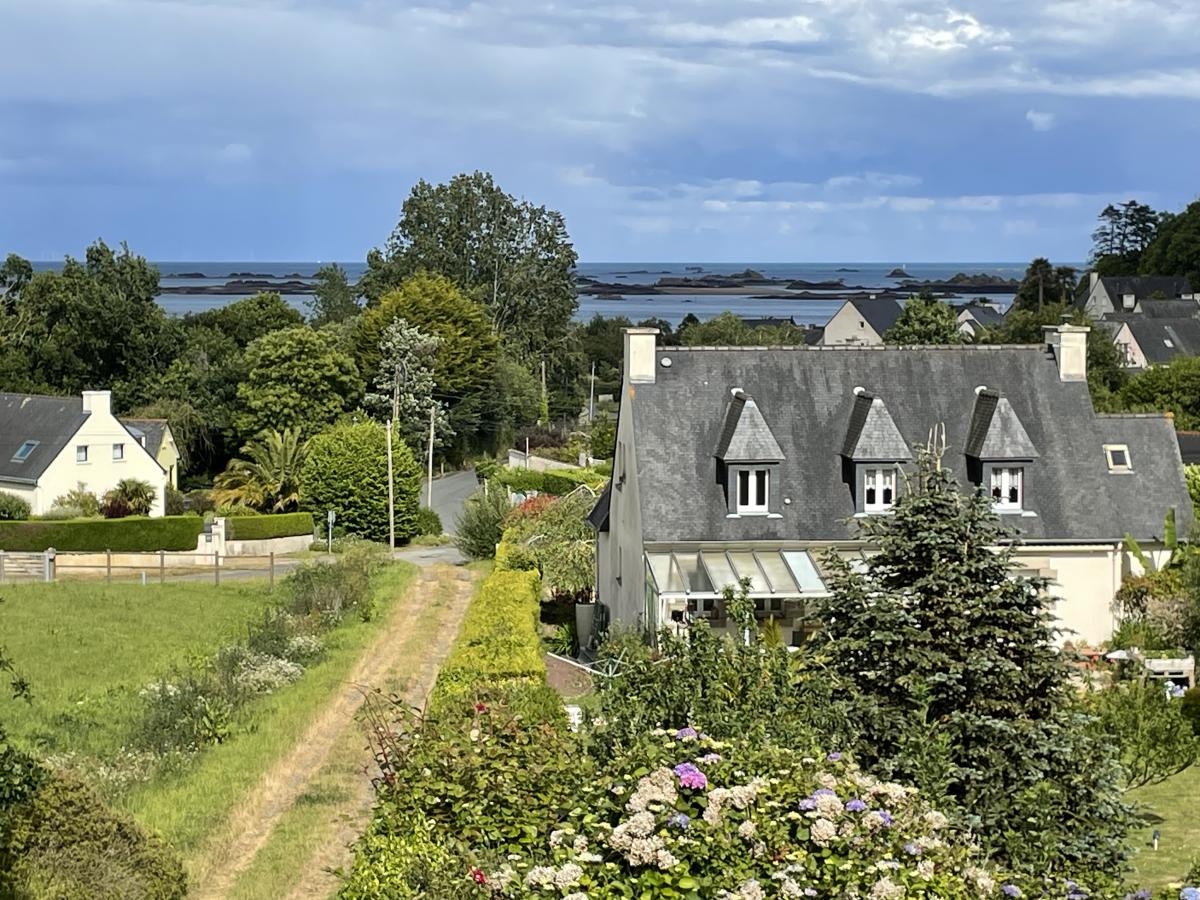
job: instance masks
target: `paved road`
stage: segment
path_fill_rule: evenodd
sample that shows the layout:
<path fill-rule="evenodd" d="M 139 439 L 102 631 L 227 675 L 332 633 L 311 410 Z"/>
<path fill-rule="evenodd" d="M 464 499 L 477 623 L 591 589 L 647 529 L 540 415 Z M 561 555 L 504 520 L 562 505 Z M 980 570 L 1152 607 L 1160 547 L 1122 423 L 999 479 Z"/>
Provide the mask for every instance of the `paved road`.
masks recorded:
<path fill-rule="evenodd" d="M 455 532 L 455 523 L 466 499 L 477 489 L 478 484 L 473 467 L 463 471 L 451 473 L 433 480 L 433 509 L 439 514 L 445 533 L 453 535 Z M 426 506 L 428 494 L 428 482 L 423 478 L 421 490 L 421 504 Z"/>

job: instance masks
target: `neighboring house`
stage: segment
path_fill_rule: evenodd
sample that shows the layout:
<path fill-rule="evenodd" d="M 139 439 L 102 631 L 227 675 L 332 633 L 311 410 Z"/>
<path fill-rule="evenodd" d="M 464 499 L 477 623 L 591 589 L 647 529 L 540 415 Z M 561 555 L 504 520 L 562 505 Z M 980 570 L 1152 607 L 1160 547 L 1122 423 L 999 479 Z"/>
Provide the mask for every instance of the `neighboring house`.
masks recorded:
<path fill-rule="evenodd" d="M 1167 276 L 1102 277 L 1091 271 L 1087 292 L 1076 302 L 1092 319 L 1101 319 L 1118 312 L 1141 313 L 1146 301 L 1165 300 L 1200 300 L 1200 296 L 1193 291 L 1187 278 Z"/>
<path fill-rule="evenodd" d="M 133 418 L 121 417 L 120 421 L 159 464 L 167 474 L 168 482 L 172 488 L 178 488 L 178 473 L 180 454 L 167 420 L 151 418 Z"/>
<path fill-rule="evenodd" d="M 1200 318 L 1166 318 L 1141 314 L 1119 314 L 1110 316 L 1101 323 L 1106 327 L 1114 328 L 1114 343 L 1123 351 L 1126 367 L 1142 369 L 1157 365 L 1165 365 L 1178 356 L 1200 356 Z"/>
<path fill-rule="evenodd" d="M 590 517 L 597 534 L 597 596 L 611 619 L 651 629 L 695 615 L 719 619 L 721 589 L 746 576 L 761 616 L 772 615 L 794 643 L 812 623 L 810 602 L 825 591 L 821 559 L 828 550 L 859 560 L 870 548 L 854 537 L 853 518 L 888 513 L 932 428 L 945 426 L 945 463 L 967 489 L 974 485 L 995 497 L 995 509 L 1023 538 L 1015 558 L 1021 571 L 1047 577 L 1063 624 L 1091 645 L 1109 639 L 1114 623 L 1110 604 L 1125 575 L 1139 570 L 1122 542 L 1129 532 L 1155 560 L 1163 559 L 1163 522 L 1170 509 L 1186 533 L 1192 514 L 1172 422 L 1168 417 L 1094 413 L 1086 382 L 1086 327 L 1049 326 L 1045 344 L 1028 346 L 747 348 L 656 347 L 653 329 L 627 329 L 623 389 L 612 478 Z"/>
<path fill-rule="evenodd" d="M 883 343 L 883 335 L 898 319 L 902 312 L 902 305 L 894 299 L 856 299 L 845 301 L 826 324 L 820 341 L 820 345 L 878 345 Z"/>
<path fill-rule="evenodd" d="M 1004 323 L 1004 313 L 992 305 L 978 301 L 973 301 L 955 307 L 960 332 L 965 336 L 973 340 L 978 339 L 986 328 L 999 326 Z"/>
<path fill-rule="evenodd" d="M 84 391 L 81 397 L 56 397 L 0 392 L 0 490 L 27 499 L 35 516 L 46 513 L 57 498 L 80 486 L 100 497 L 123 479 L 132 478 L 151 483 L 157 493 L 150 515 L 160 516 L 164 514 L 167 473 L 145 446 L 111 411 L 110 391 Z"/>

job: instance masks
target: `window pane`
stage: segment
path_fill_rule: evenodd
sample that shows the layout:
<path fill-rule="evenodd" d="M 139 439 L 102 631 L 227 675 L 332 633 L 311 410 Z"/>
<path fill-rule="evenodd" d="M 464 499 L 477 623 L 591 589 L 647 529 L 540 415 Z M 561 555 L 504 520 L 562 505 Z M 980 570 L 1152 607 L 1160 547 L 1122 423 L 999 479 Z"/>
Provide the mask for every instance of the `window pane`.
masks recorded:
<path fill-rule="evenodd" d="M 756 470 L 755 474 L 756 482 L 756 505 L 763 507 L 768 506 L 768 474 L 767 470 Z"/>
<path fill-rule="evenodd" d="M 808 592 L 812 591 L 821 592 L 825 591 L 825 586 L 816 569 L 810 555 L 804 551 L 785 551 L 781 554 L 787 563 L 802 591 Z"/>
<path fill-rule="evenodd" d="M 699 554 L 695 553 L 688 554 L 676 554 L 675 559 L 690 591 L 707 593 L 713 591 L 713 586 L 706 571 L 700 563 Z"/>
<path fill-rule="evenodd" d="M 775 592 L 790 594 L 799 590 L 786 564 L 780 555 L 775 552 L 756 553 L 759 564 Z"/>
<path fill-rule="evenodd" d="M 738 490 L 737 503 L 739 507 L 749 505 L 749 491 L 750 475 L 749 471 L 742 470 L 738 472 Z"/>
<path fill-rule="evenodd" d="M 674 556 L 672 554 L 672 563 L 670 567 L 668 581 L 665 591 L 671 593 L 682 593 L 687 590 L 678 566 L 674 560 Z"/>
<path fill-rule="evenodd" d="M 865 504 L 868 506 L 874 506 L 876 502 L 876 490 L 873 486 L 867 488 L 865 498 Z"/>
<path fill-rule="evenodd" d="M 755 592 L 767 592 L 769 588 L 759 568 L 752 552 L 748 551 L 732 551 L 727 554 L 735 569 L 738 579 L 745 577 L 750 579 L 750 591 Z"/>
<path fill-rule="evenodd" d="M 704 565 L 708 572 L 714 592 L 720 592 L 727 586 L 737 586 L 737 579 L 723 552 L 709 551 L 701 554 Z"/>
<path fill-rule="evenodd" d="M 668 590 L 670 553 L 647 553 L 646 556 L 658 591 L 662 592 Z"/>

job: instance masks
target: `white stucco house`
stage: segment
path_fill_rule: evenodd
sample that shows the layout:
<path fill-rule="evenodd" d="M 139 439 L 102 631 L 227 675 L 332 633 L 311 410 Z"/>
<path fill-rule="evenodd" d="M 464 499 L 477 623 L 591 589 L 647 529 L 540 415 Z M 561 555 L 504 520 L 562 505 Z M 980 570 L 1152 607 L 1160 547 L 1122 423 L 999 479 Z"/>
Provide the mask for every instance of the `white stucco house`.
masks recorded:
<path fill-rule="evenodd" d="M 145 432 L 135 433 L 112 414 L 110 391 L 84 391 L 80 397 L 59 397 L 0 392 L 0 490 L 26 499 L 34 515 L 46 514 L 56 499 L 80 485 L 100 497 L 123 479 L 132 478 L 148 482 L 155 488 L 155 499 L 150 515 L 163 516 L 169 475 L 144 442 Z"/>
<path fill-rule="evenodd" d="M 604 608 L 599 618 L 652 630 L 702 616 L 721 628 L 721 590 L 748 577 L 759 616 L 772 616 L 795 644 L 813 626 L 812 601 L 826 591 L 822 559 L 829 551 L 852 560 L 872 551 L 853 528 L 856 518 L 888 514 L 930 429 L 942 425 L 947 442 L 942 464 L 952 470 L 963 490 L 980 490 L 993 498 L 994 509 L 1020 540 L 1014 557 L 1019 570 L 1049 578 L 1053 609 L 1074 640 L 1096 645 L 1110 638 L 1115 623 L 1111 603 L 1124 578 L 1141 570 L 1122 542 L 1128 532 L 1157 563 L 1164 559 L 1164 518 L 1173 509 L 1183 537 L 1193 518 L 1172 420 L 1160 415 L 1102 415 L 1093 409 L 1086 381 L 1086 326 L 1048 326 L 1044 344 L 1020 346 L 659 347 L 652 328 L 626 330 L 623 384 L 613 474 L 590 517 L 597 534 L 597 600 Z"/>
<path fill-rule="evenodd" d="M 845 301 L 825 325 L 820 341 L 820 345 L 878 345 L 883 343 L 883 335 L 899 318 L 904 309 L 898 301 L 888 298 L 864 298 Z"/>

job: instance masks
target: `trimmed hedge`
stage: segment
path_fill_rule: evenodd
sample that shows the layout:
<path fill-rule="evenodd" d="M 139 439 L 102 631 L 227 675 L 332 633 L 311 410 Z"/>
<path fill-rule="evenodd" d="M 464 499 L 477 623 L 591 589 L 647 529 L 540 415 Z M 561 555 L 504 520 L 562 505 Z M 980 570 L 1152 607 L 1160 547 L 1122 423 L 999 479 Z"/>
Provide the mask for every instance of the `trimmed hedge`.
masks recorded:
<path fill-rule="evenodd" d="M 0 549 L 10 551 L 39 552 L 52 548 L 59 551 L 100 552 L 107 550 L 123 552 L 183 551 L 195 549 L 204 525 L 200 516 L 186 515 L 155 518 L 131 517 L 116 519 L 91 519 L 52 521 L 0 522 Z"/>
<path fill-rule="evenodd" d="M 315 528 L 312 512 L 296 512 L 290 513 L 241 517 L 232 517 L 225 520 L 226 538 L 230 540 L 259 540 L 302 535 L 313 536 Z"/>
<path fill-rule="evenodd" d="M 580 485 L 586 485 L 596 490 L 602 489 L 609 476 L 593 469 L 556 469 L 542 472 L 535 470 L 513 467 L 503 467 L 496 471 L 495 479 L 512 490 L 521 493 L 532 491 L 560 496 L 569 493 Z"/>

